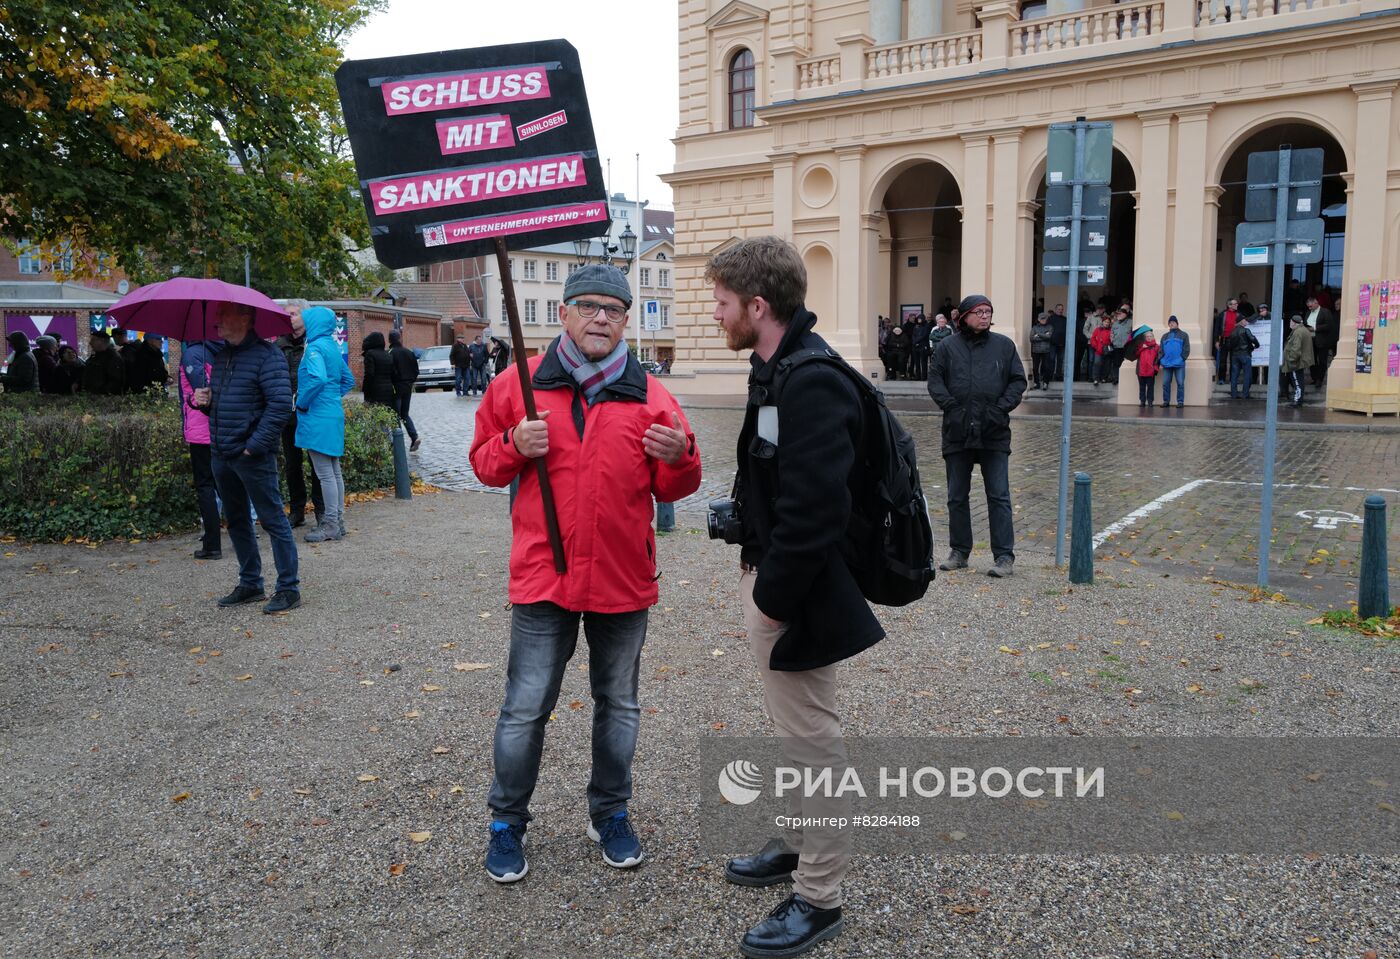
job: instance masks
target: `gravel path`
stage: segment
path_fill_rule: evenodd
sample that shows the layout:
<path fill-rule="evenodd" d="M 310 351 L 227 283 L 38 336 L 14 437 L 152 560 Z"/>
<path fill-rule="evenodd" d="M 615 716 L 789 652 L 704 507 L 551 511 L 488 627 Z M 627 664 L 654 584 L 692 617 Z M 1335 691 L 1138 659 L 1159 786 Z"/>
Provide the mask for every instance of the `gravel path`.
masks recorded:
<path fill-rule="evenodd" d="M 626 874 L 605 867 L 583 835 L 591 707 L 580 659 L 570 668 L 548 739 L 530 834 L 531 876 L 501 889 L 481 869 L 491 732 L 501 699 L 509 615 L 502 607 L 509 534 L 504 497 L 465 491 L 351 506 L 347 541 L 303 548 L 305 607 L 283 618 L 213 607 L 235 578 L 234 562 L 192 563 L 193 536 L 96 548 L 4 545 L 0 749 L 5 769 L 0 834 L 0 955 L 22 957 L 73 956 L 725 956 L 781 893 L 727 886 L 718 859 L 700 855 L 695 822 L 693 751 L 699 737 L 767 734 L 737 601 L 733 550 L 705 540 L 692 513 L 659 546 L 665 578 L 642 662 L 643 721 L 633 810 L 651 861 Z M 1312 609 L 1250 599 L 1239 589 L 1112 563 L 1095 587 L 1068 590 L 1043 553 L 1027 552 L 1007 583 L 968 572 L 941 578 L 922 605 L 881 615 L 892 636 L 842 670 L 842 709 L 849 735 L 974 735 L 1319 734 L 1395 736 L 1400 727 L 1400 646 L 1307 626 Z M 814 956 L 1258 957 L 1395 955 L 1400 933 L 1400 857 L 911 857 L 858 859 L 848 880 L 847 932 Z"/>

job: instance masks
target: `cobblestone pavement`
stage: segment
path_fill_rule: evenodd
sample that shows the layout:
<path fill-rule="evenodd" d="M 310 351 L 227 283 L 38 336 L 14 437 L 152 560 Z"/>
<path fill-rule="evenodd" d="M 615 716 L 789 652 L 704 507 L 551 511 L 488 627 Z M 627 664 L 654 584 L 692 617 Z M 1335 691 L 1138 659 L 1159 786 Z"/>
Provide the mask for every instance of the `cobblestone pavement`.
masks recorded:
<path fill-rule="evenodd" d="M 1256 582 L 1259 503 L 1262 490 L 1263 430 L 1085 420 L 1075 423 L 1070 469 L 1088 472 L 1094 479 L 1093 517 L 1100 563 L 1127 563 L 1247 583 Z M 1400 502 L 1400 434 L 1284 430 L 1278 434 L 1271 583 L 1295 599 L 1317 605 L 1342 605 L 1355 596 L 1364 498 L 1369 490 L 1382 493 L 1392 511 Z M 1020 550 L 1053 551 L 1056 516 L 1060 425 L 1052 420 L 1015 418 L 1012 490 Z M 473 475 L 468 458 L 477 401 L 442 392 L 415 396 L 414 415 L 425 440 L 413 464 L 428 482 L 453 490 L 485 489 Z M 689 411 L 706 463 L 701 491 L 677 505 L 697 525 L 708 501 L 728 494 L 735 463 L 734 441 L 742 416 L 735 410 L 697 409 Z M 939 541 L 947 541 L 938 415 L 899 413 L 919 446 L 923 480 Z M 974 485 L 974 532 L 984 537 L 987 513 Z M 1390 554 L 1400 553 L 1400 534 L 1390 523 Z M 973 561 L 990 561 L 980 540 Z"/>

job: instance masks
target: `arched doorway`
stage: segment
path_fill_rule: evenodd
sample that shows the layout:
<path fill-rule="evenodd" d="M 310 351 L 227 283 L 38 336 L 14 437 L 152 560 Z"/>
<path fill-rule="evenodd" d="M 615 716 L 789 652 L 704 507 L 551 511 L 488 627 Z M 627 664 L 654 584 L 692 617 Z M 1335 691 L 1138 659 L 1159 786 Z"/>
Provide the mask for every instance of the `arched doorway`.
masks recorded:
<path fill-rule="evenodd" d="M 1103 285 L 1081 286 L 1078 298 L 1078 318 L 1067 318 L 1064 353 L 1058 364 L 1056 378 L 1061 379 L 1067 368 L 1073 368 L 1076 380 L 1089 380 L 1090 372 L 1083 344 L 1076 342 L 1082 326 L 1082 317 L 1100 303 L 1111 309 L 1133 296 L 1137 216 L 1135 193 L 1137 188 L 1135 173 L 1126 155 L 1114 148 L 1110 186 L 1111 196 L 1108 228 L 1107 263 Z M 1032 312 L 1039 312 L 1041 302 L 1045 311 L 1054 312 L 1057 305 L 1068 305 L 1068 287 L 1064 284 L 1044 285 L 1042 270 L 1044 260 L 1045 200 L 1044 163 L 1038 172 L 1031 266 Z M 1034 320 L 1032 316 L 1025 319 L 1028 326 Z"/>
<path fill-rule="evenodd" d="M 1285 120 L 1257 129 L 1237 144 L 1220 167 L 1214 278 L 1210 286 L 1212 318 L 1218 317 L 1232 299 L 1240 299 L 1242 311 L 1253 311 L 1260 303 L 1269 303 L 1274 313 L 1280 316 L 1286 337 L 1289 316 L 1296 314 L 1307 316 L 1306 297 L 1317 294 L 1321 304 L 1337 314 L 1343 280 L 1347 207 L 1347 185 L 1344 175 L 1349 163 L 1342 147 L 1330 133 L 1304 120 Z M 1272 303 L 1273 269 L 1235 266 L 1235 237 L 1237 225 L 1244 219 L 1248 158 L 1251 153 L 1276 151 L 1285 144 L 1295 150 L 1318 148 L 1323 150 L 1322 196 L 1319 211 L 1325 224 L 1322 262 L 1288 268 L 1283 303 Z M 1326 396 L 1322 389 L 1304 391 L 1304 403 L 1322 403 Z M 1217 382 L 1214 400 L 1228 400 L 1228 382 Z M 1251 395 L 1261 400 L 1268 395 L 1260 389 Z M 1255 368 L 1255 380 L 1263 380 L 1263 369 Z"/>
<path fill-rule="evenodd" d="M 962 240 L 961 193 L 956 181 L 948 169 L 935 161 L 918 161 L 902 171 L 885 191 L 882 205 L 885 221 L 881 241 L 881 253 L 888 252 L 889 273 L 886 315 L 900 320 L 903 311 L 923 312 L 931 321 L 947 298 L 957 299 L 961 278 L 961 244 Z"/>

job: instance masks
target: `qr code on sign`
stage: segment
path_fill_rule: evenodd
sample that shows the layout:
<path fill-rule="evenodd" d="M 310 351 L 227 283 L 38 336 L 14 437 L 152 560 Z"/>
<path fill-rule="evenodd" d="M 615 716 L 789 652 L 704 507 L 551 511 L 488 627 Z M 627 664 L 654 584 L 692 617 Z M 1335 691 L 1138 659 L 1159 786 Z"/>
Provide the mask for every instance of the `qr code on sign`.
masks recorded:
<path fill-rule="evenodd" d="M 430 247 L 442 245 L 446 245 L 446 237 L 445 226 L 439 225 L 424 229 L 423 234 L 425 246 Z"/>

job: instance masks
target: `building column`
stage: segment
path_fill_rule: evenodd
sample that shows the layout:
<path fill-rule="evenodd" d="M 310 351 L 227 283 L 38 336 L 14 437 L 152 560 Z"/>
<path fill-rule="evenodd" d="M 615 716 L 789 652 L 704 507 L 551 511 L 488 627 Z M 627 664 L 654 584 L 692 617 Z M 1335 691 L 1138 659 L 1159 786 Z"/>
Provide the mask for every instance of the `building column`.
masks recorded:
<path fill-rule="evenodd" d="M 1219 194 L 1208 197 L 1206 184 L 1207 126 L 1211 107 L 1178 113 L 1177 120 L 1175 215 L 1172 252 L 1171 290 L 1167 300 L 1171 305 L 1169 312 L 1177 315 L 1182 329 L 1190 335 L 1192 350 L 1187 366 L 1187 402 L 1193 405 L 1206 405 L 1213 390 L 1214 366 L 1211 337 L 1213 318 L 1210 314 L 1209 292 L 1214 276 L 1215 244 L 1213 240 Z M 1145 261 L 1140 251 L 1136 256 Z"/>
<path fill-rule="evenodd" d="M 1016 246 L 1015 260 L 1018 265 L 1018 272 L 1015 279 L 1017 291 L 1024 305 L 1021 312 L 1027 324 L 1035 322 L 1031 312 L 1034 299 L 1033 294 L 1039 265 L 1034 261 L 1036 216 L 1040 208 L 1040 204 L 1032 200 L 1017 203 Z M 1069 358 L 1065 361 L 1072 364 L 1073 341 L 1070 337 L 1073 331 L 1067 324 L 1066 330 Z M 1019 337 L 1016 341 L 1018 350 L 1029 351 L 1028 332 L 1024 344 Z M 1018 332 L 1024 332 L 1024 328 L 1018 328 Z M 1004 334 L 1012 335 L 1003 329 Z M 1051 308 L 1047 303 L 1047 310 Z"/>
<path fill-rule="evenodd" d="M 937 36 L 942 33 L 943 9 L 943 0 L 909 0 L 909 22 L 908 39 L 913 40 Z"/>
<path fill-rule="evenodd" d="M 959 298 L 975 293 L 985 292 L 989 285 L 988 262 L 988 174 L 990 137 L 983 135 L 964 137 L 964 180 L 962 198 L 962 237 L 961 288 L 958 294 Z"/>
<path fill-rule="evenodd" d="M 773 176 L 773 233 L 789 240 L 793 240 L 793 216 L 795 193 L 795 162 L 798 154 L 792 152 L 770 153 L 768 158 L 772 164 Z"/>
<path fill-rule="evenodd" d="M 1025 279 L 1030 273 L 1030 264 L 1018 255 L 1018 229 L 1020 218 L 1019 173 L 1019 151 L 1022 134 L 1020 130 L 994 133 L 993 140 L 994 173 L 991 248 L 1000 254 L 991 257 L 991 282 L 987 292 L 998 313 L 998 332 L 1011 337 L 1019 348 L 1027 335 L 1029 302 L 1025 297 L 1026 287 Z"/>
<path fill-rule="evenodd" d="M 876 45 L 881 45 L 899 42 L 902 38 L 902 27 L 903 13 L 901 0 L 870 0 L 870 26 L 869 33 Z"/>
<path fill-rule="evenodd" d="M 1171 312 L 1165 290 L 1171 251 L 1167 247 L 1169 155 L 1172 117 L 1169 111 L 1140 115 L 1142 130 L 1142 169 L 1140 173 L 1137 225 L 1135 248 L 1134 303 L 1136 314 L 1153 327 L 1158 338 L 1165 331 L 1167 317 Z"/>
<path fill-rule="evenodd" d="M 887 282 L 887 278 L 877 278 L 874 270 L 878 256 L 880 217 L 864 211 L 863 158 L 866 148 L 862 145 L 837 147 L 838 175 L 838 234 L 836 293 L 838 308 L 837 332 L 830 338 L 831 345 L 857 369 L 869 376 L 880 374 L 876 325 L 876 282 Z"/>
<path fill-rule="evenodd" d="M 1376 134 L 1393 128 L 1393 98 L 1397 83 L 1391 81 L 1353 85 L 1357 100 L 1356 133 L 1351 145 L 1354 164 L 1348 184 L 1343 280 L 1338 316 L 1341 329 L 1336 358 L 1330 367 L 1328 383 L 1350 388 L 1354 372 L 1355 344 L 1355 297 L 1359 283 L 1387 279 L 1386 232 L 1390 137 Z"/>

